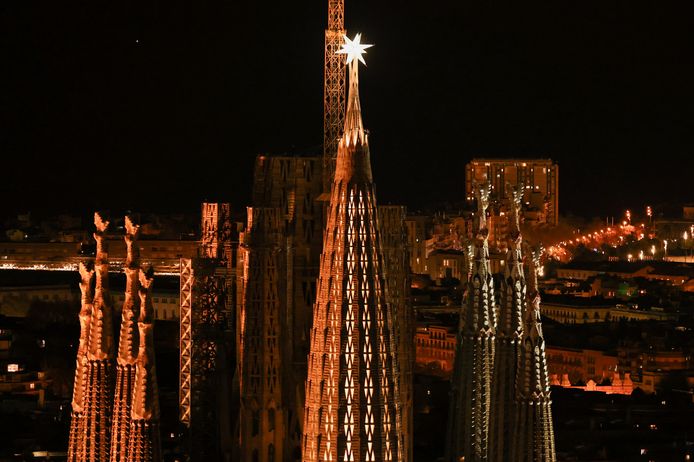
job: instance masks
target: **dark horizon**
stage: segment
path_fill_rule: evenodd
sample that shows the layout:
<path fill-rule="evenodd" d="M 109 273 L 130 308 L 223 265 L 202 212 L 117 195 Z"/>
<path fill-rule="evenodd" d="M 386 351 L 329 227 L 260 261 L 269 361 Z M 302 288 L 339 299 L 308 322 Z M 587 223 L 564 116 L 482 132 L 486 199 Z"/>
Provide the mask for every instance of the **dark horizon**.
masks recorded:
<path fill-rule="evenodd" d="M 0 150 L 6 160 L 0 191 L 4 198 L 1 213 L 23 210 L 78 210 L 89 208 L 196 210 L 201 200 L 230 201 L 235 209 L 249 204 L 254 156 L 263 153 L 321 153 L 323 37 L 328 2 L 317 8 L 299 4 L 208 1 L 196 4 L 151 1 L 104 4 L 21 2 L 1 5 L 1 49 L 6 52 L 3 80 Z M 691 109 L 694 105 L 692 50 L 687 16 L 673 5 L 591 1 L 578 4 L 540 5 L 494 2 L 481 7 L 446 1 L 435 8 L 408 1 L 396 9 L 359 0 L 345 2 L 348 33 L 362 32 L 365 41 L 376 45 L 368 51 L 361 79 L 364 122 L 370 133 L 372 159 L 379 203 L 402 203 L 412 208 L 463 200 L 464 164 L 474 157 L 550 157 L 560 164 L 560 211 L 588 217 L 620 214 L 625 208 L 693 201 L 689 178 L 694 170 Z M 138 159 L 136 170 L 124 166 L 127 157 Z M 234 158 L 229 171 L 216 164 Z"/>

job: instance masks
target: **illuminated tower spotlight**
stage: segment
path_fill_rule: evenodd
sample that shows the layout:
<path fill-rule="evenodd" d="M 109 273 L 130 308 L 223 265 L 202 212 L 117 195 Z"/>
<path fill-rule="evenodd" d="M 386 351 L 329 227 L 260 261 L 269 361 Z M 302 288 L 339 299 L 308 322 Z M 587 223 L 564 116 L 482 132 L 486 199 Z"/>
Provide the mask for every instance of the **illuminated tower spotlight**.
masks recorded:
<path fill-rule="evenodd" d="M 529 275 L 527 306 L 524 315 L 524 328 L 518 364 L 516 383 L 517 415 L 515 427 L 515 437 L 516 446 L 513 460 L 528 462 L 555 462 L 556 458 L 554 432 L 552 418 L 549 375 L 547 369 L 544 339 L 540 319 L 540 296 L 538 286 L 538 277 L 542 249 L 528 253 L 532 260 L 528 263 Z"/>
<path fill-rule="evenodd" d="M 477 199 L 478 210 L 477 214 L 478 226 L 476 238 L 468 250 L 468 259 L 469 271 L 465 299 L 461 313 L 461 323 L 451 391 L 451 399 L 446 454 L 445 461 L 450 462 L 458 462 L 462 459 L 475 462 L 488 460 L 492 386 L 495 356 L 495 338 L 497 326 L 493 280 L 490 268 L 486 214 L 491 190 L 489 184 L 482 186 L 475 184 L 473 189 Z"/>
<path fill-rule="evenodd" d="M 117 361 L 116 362 L 116 376 L 111 444 L 111 462 L 127 462 L 133 388 L 135 379 L 136 362 L 138 355 L 138 346 L 140 341 L 137 324 L 137 319 L 140 311 L 139 284 L 140 265 L 137 238 L 139 226 L 134 224 L 129 217 L 125 217 L 125 224 L 126 233 L 125 242 L 127 251 L 124 269 L 126 276 L 126 286 L 121 321 Z"/>
<path fill-rule="evenodd" d="M 506 189 L 510 213 L 509 223 L 510 227 L 508 248 L 505 267 L 500 289 L 501 294 L 498 320 L 494 369 L 492 384 L 492 399 L 489 453 L 489 461 L 502 462 L 516 460 L 513 456 L 516 415 L 516 400 L 515 387 L 517 363 L 521 348 L 520 344 L 523 334 L 523 315 L 526 310 L 526 284 L 523 267 L 522 237 L 520 229 L 520 218 L 524 188 L 522 184 L 515 188 L 508 184 Z"/>
<path fill-rule="evenodd" d="M 238 292 L 239 296 L 237 341 L 239 358 L 240 414 L 240 462 L 292 460 L 293 449 L 289 439 L 286 381 L 290 371 L 287 362 L 289 351 L 287 321 L 285 279 L 281 277 L 281 272 L 286 264 L 286 252 L 283 225 L 284 221 L 279 209 L 255 207 L 248 209 L 248 225 L 240 240 L 239 257 Z"/>
<path fill-rule="evenodd" d="M 348 460 L 356 462 L 373 461 L 402 461 L 398 379 L 396 370 L 397 350 L 393 342 L 393 312 L 386 302 L 384 270 L 381 265 L 383 258 L 370 161 L 368 139 L 363 128 L 358 91 L 358 62 L 368 45 L 362 45 L 358 34 L 353 41 L 346 38 L 342 52 L 346 54 L 350 70 L 349 95 L 343 135 L 339 143 L 334 182 L 331 190 L 311 336 L 304 422 L 303 462 Z"/>
<path fill-rule="evenodd" d="M 345 111 L 346 83 L 346 68 L 344 55 L 338 53 L 344 43 L 343 38 L 346 32 L 344 28 L 344 0 L 328 0 L 328 26 L 325 32 L 324 91 L 324 133 L 323 156 L 323 191 L 327 199 L 333 180 L 339 140 L 344 123 Z"/>

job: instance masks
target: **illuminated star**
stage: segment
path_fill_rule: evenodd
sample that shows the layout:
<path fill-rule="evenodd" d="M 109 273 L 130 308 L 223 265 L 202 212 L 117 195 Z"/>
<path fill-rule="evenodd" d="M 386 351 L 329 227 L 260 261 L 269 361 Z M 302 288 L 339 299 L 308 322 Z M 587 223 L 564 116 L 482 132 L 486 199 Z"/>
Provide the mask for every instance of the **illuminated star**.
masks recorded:
<path fill-rule="evenodd" d="M 366 52 L 365 50 L 373 46 L 372 44 L 360 44 L 361 34 L 359 33 L 355 36 L 354 40 L 350 40 L 345 34 L 344 38 L 345 42 L 341 50 L 337 51 L 338 54 L 346 54 L 347 56 L 346 64 L 350 64 L 355 58 L 362 63 L 366 65 L 365 61 L 362 55 Z"/>

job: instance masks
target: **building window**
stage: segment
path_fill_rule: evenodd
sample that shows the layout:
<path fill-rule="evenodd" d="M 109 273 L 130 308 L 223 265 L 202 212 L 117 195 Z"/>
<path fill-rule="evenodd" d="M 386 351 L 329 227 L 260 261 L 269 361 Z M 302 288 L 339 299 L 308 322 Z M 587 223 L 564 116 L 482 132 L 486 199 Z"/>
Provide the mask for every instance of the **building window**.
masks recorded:
<path fill-rule="evenodd" d="M 253 411 L 252 414 L 252 436 L 255 436 L 259 434 L 260 420 L 259 412 L 257 411 Z M 256 461 L 257 459 L 257 450 L 254 454 L 254 457 Z"/>
<path fill-rule="evenodd" d="M 274 431 L 275 427 L 275 412 L 274 408 L 270 408 L 268 411 L 268 431 Z"/>

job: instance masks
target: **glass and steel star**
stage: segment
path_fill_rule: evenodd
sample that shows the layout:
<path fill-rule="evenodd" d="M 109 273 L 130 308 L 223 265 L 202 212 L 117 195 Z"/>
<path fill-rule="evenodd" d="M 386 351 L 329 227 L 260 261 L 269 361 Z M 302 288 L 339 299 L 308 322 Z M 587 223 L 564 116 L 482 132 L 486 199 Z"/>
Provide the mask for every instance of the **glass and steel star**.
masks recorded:
<path fill-rule="evenodd" d="M 362 55 L 366 53 L 365 49 L 372 47 L 372 44 L 361 44 L 361 35 L 362 34 L 358 33 L 353 40 L 349 39 L 345 34 L 344 39 L 344 43 L 341 50 L 337 51 L 338 54 L 346 54 L 347 56 L 346 64 L 350 64 L 355 58 L 362 63 L 366 65 L 365 61 Z"/>

